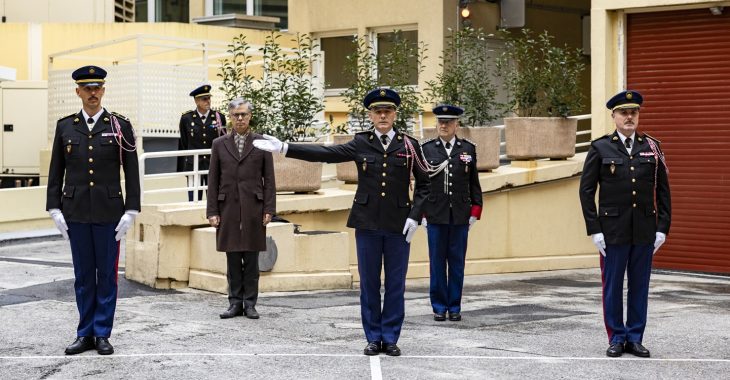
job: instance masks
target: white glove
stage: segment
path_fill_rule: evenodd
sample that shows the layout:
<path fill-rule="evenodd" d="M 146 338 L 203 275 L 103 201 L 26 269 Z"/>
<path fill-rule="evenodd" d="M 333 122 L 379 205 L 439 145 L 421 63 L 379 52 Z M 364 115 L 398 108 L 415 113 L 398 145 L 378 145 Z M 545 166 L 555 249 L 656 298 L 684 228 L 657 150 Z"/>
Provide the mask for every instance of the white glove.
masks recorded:
<path fill-rule="evenodd" d="M 259 149 L 270 152 L 279 153 L 284 153 L 284 144 L 280 140 L 275 137 L 268 135 L 263 135 L 265 140 L 259 139 L 253 141 L 253 146 Z"/>
<path fill-rule="evenodd" d="M 421 221 L 421 225 L 425 227 L 423 228 L 427 227 L 427 221 L 426 217 L 423 217 Z"/>
<path fill-rule="evenodd" d="M 127 211 L 121 218 L 118 224 L 115 229 L 116 233 L 115 238 L 116 241 L 120 241 L 126 234 L 126 233 L 133 223 L 137 212 Z"/>
<path fill-rule="evenodd" d="M 60 209 L 50 209 L 49 212 L 57 228 L 61 233 L 62 237 L 66 240 L 69 240 L 68 233 L 68 227 L 65 221 L 65 219 Z"/>
<path fill-rule="evenodd" d="M 606 252 L 605 251 L 606 245 L 603 233 L 592 234 L 592 239 L 594 244 L 598 249 L 601 254 L 605 257 L 606 256 Z"/>
<path fill-rule="evenodd" d="M 655 254 L 664 243 L 666 239 L 666 235 L 664 233 L 660 232 L 656 232 L 656 236 L 654 244 L 654 249 L 653 254 Z"/>
<path fill-rule="evenodd" d="M 474 216 L 470 216 L 468 223 L 469 223 L 469 230 L 471 229 L 473 225 L 477 220 L 478 219 Z"/>
<path fill-rule="evenodd" d="M 414 234 L 418 227 L 418 223 L 415 219 L 408 218 L 405 223 L 404 228 L 402 233 L 405 235 L 405 239 L 407 243 L 410 243 Z"/>

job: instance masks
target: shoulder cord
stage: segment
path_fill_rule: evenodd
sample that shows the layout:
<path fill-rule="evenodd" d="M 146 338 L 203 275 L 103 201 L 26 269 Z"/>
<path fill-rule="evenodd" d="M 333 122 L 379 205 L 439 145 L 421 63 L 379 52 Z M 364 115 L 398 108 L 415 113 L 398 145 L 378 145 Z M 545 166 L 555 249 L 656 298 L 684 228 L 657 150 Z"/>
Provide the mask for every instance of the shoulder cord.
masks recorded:
<path fill-rule="evenodd" d="M 656 160 L 654 180 L 654 186 L 655 204 L 656 202 L 656 191 L 657 187 L 659 160 L 664 166 L 666 175 L 668 176 L 669 170 L 665 160 L 664 155 L 658 148 L 652 139 L 647 138 L 647 140 Z M 656 204 L 655 207 L 656 209 Z"/>
<path fill-rule="evenodd" d="M 415 162 L 422 171 L 429 174 L 429 179 L 437 175 L 444 170 L 448 173 L 448 160 L 443 161 L 442 163 L 436 166 L 429 164 L 424 155 L 421 147 L 419 145 L 419 151 L 418 153 L 408 137 L 405 137 L 405 144 L 406 150 L 409 154 L 405 156 L 409 162 L 408 165 L 411 173 L 413 170 L 413 163 Z M 448 193 L 448 174 L 444 176 L 444 184 L 445 192 Z M 412 188 L 412 182 L 411 184 L 411 190 Z"/>
<path fill-rule="evenodd" d="M 114 133 L 114 137 L 120 148 L 119 150 L 120 164 L 122 163 L 122 150 L 129 152 L 136 151 L 136 136 L 132 127 L 132 135 L 134 139 L 130 144 L 129 140 L 128 142 L 122 133 L 121 127 L 116 116 L 112 115 L 112 128 Z M 126 148 L 123 143 L 125 143 L 131 148 Z"/>
<path fill-rule="evenodd" d="M 222 125 L 220 116 L 219 112 L 215 111 L 215 115 L 217 123 L 217 128 L 218 136 L 220 136 L 224 134 L 224 129 Z"/>

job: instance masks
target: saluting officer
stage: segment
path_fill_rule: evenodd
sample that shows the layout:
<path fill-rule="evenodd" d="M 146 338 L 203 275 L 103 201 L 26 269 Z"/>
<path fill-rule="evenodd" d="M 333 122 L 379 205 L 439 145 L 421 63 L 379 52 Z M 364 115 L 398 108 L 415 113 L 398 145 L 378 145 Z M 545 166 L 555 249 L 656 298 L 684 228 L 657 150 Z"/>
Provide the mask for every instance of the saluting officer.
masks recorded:
<path fill-rule="evenodd" d="M 57 122 L 52 148 L 47 190 L 47 209 L 64 238 L 70 239 L 75 278 L 74 288 L 80 317 L 76 339 L 64 352 L 70 356 L 95 348 L 102 355 L 113 354 L 113 348 L 108 339 L 111 334 L 117 299 L 117 274 L 120 243 L 140 209 L 140 184 L 134 132 L 131 124 L 126 117 L 102 108 L 101 100 L 105 92 L 106 71 L 96 66 L 84 66 L 74 71 L 71 76 L 77 83 L 76 93 L 82 101 L 82 111 L 63 118 Z M 126 202 L 123 196 L 120 178 L 120 166 L 124 173 Z"/>
<path fill-rule="evenodd" d="M 226 134 L 226 121 L 225 116 L 217 111 L 211 110 L 211 85 L 205 84 L 191 91 L 189 95 L 194 98 L 196 109 L 188 111 L 182 114 L 179 125 L 180 135 L 178 150 L 209 149 L 212 145 L 212 141 L 219 136 Z M 192 171 L 194 167 L 194 156 L 180 156 L 178 160 L 177 171 Z M 198 170 L 209 170 L 209 155 L 198 155 Z M 200 175 L 200 185 L 207 185 L 207 175 Z M 193 186 L 193 176 L 188 176 L 188 186 Z M 193 191 L 188 191 L 189 201 L 193 201 Z M 199 190 L 198 195 L 198 200 L 202 199 L 203 190 Z"/>
<path fill-rule="evenodd" d="M 430 195 L 424 205 L 425 214 L 422 224 L 427 226 L 430 266 L 430 298 L 435 321 L 445 321 L 447 312 L 450 321 L 461 321 L 461 299 L 463 286 L 465 261 L 469 228 L 480 218 L 482 209 L 482 193 L 477 170 L 476 146 L 472 142 L 457 137 L 456 133 L 459 126 L 459 118 L 465 111 L 460 107 L 443 104 L 432 109 L 438 120 L 438 137 L 424 142 L 422 146 L 424 156 L 430 165 L 437 170 L 431 174 Z"/>
<path fill-rule="evenodd" d="M 358 172 L 358 184 L 347 226 L 355 229 L 358 263 L 362 323 L 368 343 L 364 351 L 364 355 L 376 355 L 382 351 L 391 356 L 398 356 L 402 353 L 397 345 L 404 317 L 404 291 L 411 239 L 417 228 L 424 201 L 428 196 L 429 182 L 423 162 L 415 162 L 420 152 L 419 142 L 414 138 L 393 129 L 400 100 L 399 94 L 391 89 L 377 88 L 368 93 L 364 99 L 364 106 L 370 110 L 369 116 L 375 127 L 371 130 L 358 133 L 349 143 L 332 146 L 323 146 L 304 144 L 286 144 L 273 137 L 264 135 L 267 140 L 254 140 L 253 145 L 260 149 L 283 153 L 289 157 L 310 161 L 321 161 L 332 163 L 355 161 Z M 385 275 L 385 295 L 381 310 L 381 285 L 380 274 L 383 267 Z M 411 172 L 415 178 L 415 189 L 412 201 L 409 195 Z"/>
<path fill-rule="evenodd" d="M 580 183 L 580 198 L 587 230 L 601 254 L 600 260 L 602 276 L 604 321 L 608 335 L 609 345 L 606 354 L 611 357 L 620 357 L 624 351 L 640 357 L 650 357 L 650 352 L 641 344 L 646 324 L 649 283 L 653 255 L 664 242 L 669 231 L 671 218 L 671 206 L 667 167 L 657 139 L 637 132 L 641 105 L 644 99 L 639 92 L 628 90 L 619 93 L 606 102 L 617 130 L 593 141 L 587 154 Z M 625 325 L 623 317 L 623 284 L 625 273 L 628 278 L 627 315 Z M 595 199 L 596 187 L 600 186 L 597 210 Z"/>

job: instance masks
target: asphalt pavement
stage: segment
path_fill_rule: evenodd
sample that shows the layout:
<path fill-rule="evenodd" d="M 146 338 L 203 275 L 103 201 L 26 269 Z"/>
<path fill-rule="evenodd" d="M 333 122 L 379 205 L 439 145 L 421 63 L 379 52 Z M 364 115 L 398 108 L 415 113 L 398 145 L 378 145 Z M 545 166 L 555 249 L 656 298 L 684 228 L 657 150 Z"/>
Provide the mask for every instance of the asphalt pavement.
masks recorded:
<path fill-rule="evenodd" d="M 94 350 L 76 356 L 64 356 L 64 348 L 73 341 L 78 318 L 73 291 L 73 271 L 68 243 L 53 237 L 33 236 L 20 240 L 8 240 L 0 245 L 0 379 L 154 379 L 165 378 L 198 379 L 228 378 L 243 379 L 455 379 L 728 379 L 730 371 L 730 277 L 655 271 L 652 275 L 649 306 L 649 322 L 643 343 L 653 354 L 649 360 L 626 355 L 620 358 L 606 358 L 607 339 L 601 311 L 600 269 L 553 271 L 466 277 L 461 322 L 435 322 L 430 308 L 427 279 L 407 282 L 406 317 L 399 343 L 402 357 L 365 356 L 361 353 L 366 344 L 360 321 L 358 289 L 351 290 L 261 293 L 257 307 L 262 319 L 252 320 L 241 317 L 221 321 L 217 315 L 228 307 L 225 295 L 192 289 L 172 290 L 153 289 L 124 279 L 124 267 L 120 264 L 118 304 L 113 334 L 114 356 L 99 356 Z"/>

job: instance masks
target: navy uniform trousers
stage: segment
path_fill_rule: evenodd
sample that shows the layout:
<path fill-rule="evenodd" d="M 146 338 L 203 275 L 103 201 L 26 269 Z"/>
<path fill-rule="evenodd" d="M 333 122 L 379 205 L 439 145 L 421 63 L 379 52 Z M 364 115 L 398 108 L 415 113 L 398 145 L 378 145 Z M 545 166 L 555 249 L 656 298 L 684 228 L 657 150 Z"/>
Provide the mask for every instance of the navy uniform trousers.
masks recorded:
<path fill-rule="evenodd" d="M 465 260 L 467 245 L 469 225 L 441 224 L 428 223 L 427 228 L 430 265 L 430 298 L 434 313 L 460 313 L 464 276 Z"/>
<path fill-rule="evenodd" d="M 648 295 L 653 253 L 653 244 L 606 244 L 606 256 L 600 259 L 602 278 L 604 317 L 604 321 L 609 341 L 609 344 L 629 342 L 641 343 L 647 321 Z M 625 273 L 628 281 L 626 325 L 623 321 L 623 286 Z"/>
<path fill-rule="evenodd" d="M 77 337 L 110 337 L 115 313 L 117 296 L 117 281 L 119 250 L 119 242 L 115 240 L 115 228 L 117 223 L 83 223 L 67 221 L 75 278 L 74 286 L 77 306 L 80 315 L 80 319 L 77 331 Z"/>
<path fill-rule="evenodd" d="M 375 230 L 357 229 L 355 234 L 357 250 L 358 270 L 360 277 L 360 296 L 362 321 L 366 339 L 370 342 L 396 343 L 399 338 L 404 317 L 404 297 L 406 276 L 408 267 L 410 244 L 406 242 L 404 234 L 382 230 Z M 381 309 L 381 268 L 384 268 L 385 280 L 384 284 L 385 294 Z"/>

